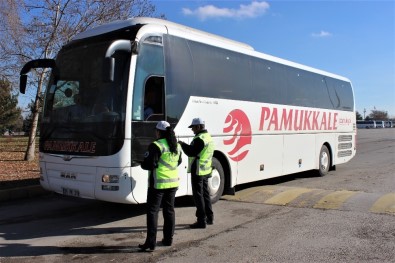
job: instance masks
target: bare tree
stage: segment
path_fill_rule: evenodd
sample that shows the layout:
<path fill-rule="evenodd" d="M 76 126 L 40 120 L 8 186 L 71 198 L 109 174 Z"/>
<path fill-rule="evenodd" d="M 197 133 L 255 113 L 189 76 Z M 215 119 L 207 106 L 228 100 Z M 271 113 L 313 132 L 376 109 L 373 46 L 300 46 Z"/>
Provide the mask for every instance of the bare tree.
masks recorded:
<path fill-rule="evenodd" d="M 17 83 L 17 78 L 19 71 L 25 63 L 33 59 L 46 58 L 54 58 L 62 46 L 71 40 L 73 36 L 90 28 L 111 21 L 140 16 L 154 16 L 155 6 L 148 0 L 42 0 L 0 0 L 0 38 L 7 41 L 0 41 L 0 67 L 2 74 Z M 34 97 L 33 118 L 25 160 L 34 160 L 34 149 L 41 100 L 48 73 L 46 69 L 42 70 L 33 70 L 29 79 L 34 79 L 37 89 L 31 89 L 33 85 L 28 86 Z"/>
<path fill-rule="evenodd" d="M 388 113 L 386 111 L 378 110 L 375 109 L 370 111 L 372 112 L 369 114 L 369 118 L 375 120 L 386 120 L 390 117 L 388 117 Z"/>

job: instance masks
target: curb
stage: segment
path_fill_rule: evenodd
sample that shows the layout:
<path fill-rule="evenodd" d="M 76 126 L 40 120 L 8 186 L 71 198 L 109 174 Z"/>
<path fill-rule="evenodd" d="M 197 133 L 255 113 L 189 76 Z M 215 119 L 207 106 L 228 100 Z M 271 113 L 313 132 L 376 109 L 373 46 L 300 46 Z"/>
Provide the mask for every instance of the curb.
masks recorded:
<path fill-rule="evenodd" d="M 15 200 L 26 198 L 28 198 L 45 195 L 49 194 L 50 192 L 41 187 L 41 185 L 35 185 L 33 186 L 29 186 L 16 188 L 12 189 L 0 190 L 0 202 Z"/>

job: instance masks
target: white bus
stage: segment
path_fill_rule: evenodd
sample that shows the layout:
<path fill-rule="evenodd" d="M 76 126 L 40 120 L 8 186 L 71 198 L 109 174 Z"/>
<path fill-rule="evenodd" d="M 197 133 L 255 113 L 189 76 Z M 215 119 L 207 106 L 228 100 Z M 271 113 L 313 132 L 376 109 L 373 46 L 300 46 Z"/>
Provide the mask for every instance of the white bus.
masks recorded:
<path fill-rule="evenodd" d="M 376 128 L 385 128 L 385 121 L 375 121 L 376 123 Z"/>
<path fill-rule="evenodd" d="M 363 128 L 367 129 L 376 128 L 376 121 L 372 120 L 358 120 L 357 123 L 357 128 Z"/>
<path fill-rule="evenodd" d="M 124 203 L 146 203 L 147 173 L 139 165 L 149 144 L 154 140 L 154 128 L 158 120 L 166 120 L 173 125 L 179 139 L 189 143 L 194 135 L 188 127 L 193 118 L 200 117 L 206 121 L 206 127 L 215 140 L 216 148 L 213 159 L 214 170 L 209 184 L 213 202 L 217 201 L 223 193 L 234 193 L 235 185 L 316 169 L 319 175 L 323 175 L 338 164 L 347 162 L 355 156 L 356 127 L 353 90 L 350 81 L 346 78 L 254 51 L 250 46 L 167 21 L 150 18 L 134 18 L 124 21 L 118 21 L 92 29 L 78 35 L 60 51 L 55 60 L 47 59 L 34 60 L 26 64 L 21 71 L 21 93 L 25 90 L 28 72 L 34 68 L 52 68 L 52 73 L 46 93 L 40 132 L 40 156 L 41 184 L 45 189 L 67 195 Z M 192 195 L 190 177 L 187 173 L 187 157 L 183 154 L 183 163 L 179 166 L 180 184 L 177 196 Z M 155 91 L 152 116 L 144 120 L 144 93 Z"/>

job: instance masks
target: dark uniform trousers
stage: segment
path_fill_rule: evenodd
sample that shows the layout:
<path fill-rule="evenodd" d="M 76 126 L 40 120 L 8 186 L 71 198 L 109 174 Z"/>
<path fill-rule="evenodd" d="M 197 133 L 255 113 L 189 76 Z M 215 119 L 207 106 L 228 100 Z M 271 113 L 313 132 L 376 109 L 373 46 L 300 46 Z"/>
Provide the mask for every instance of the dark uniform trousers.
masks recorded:
<path fill-rule="evenodd" d="M 192 186 L 193 196 L 197 210 L 196 211 L 196 215 L 198 223 L 206 223 L 206 218 L 212 219 L 213 215 L 212 207 L 209 190 L 208 189 L 208 180 L 210 176 L 211 175 L 203 176 L 199 176 L 194 174 L 194 175 L 190 176 L 192 177 Z"/>
<path fill-rule="evenodd" d="M 158 214 L 162 203 L 162 209 L 164 221 L 163 232 L 163 239 L 171 242 L 174 234 L 175 226 L 175 219 L 174 204 L 176 192 L 178 188 L 160 189 L 156 189 L 152 187 L 148 187 L 147 204 L 147 235 L 146 244 L 155 245 L 156 243 L 156 239 L 158 219 Z"/>

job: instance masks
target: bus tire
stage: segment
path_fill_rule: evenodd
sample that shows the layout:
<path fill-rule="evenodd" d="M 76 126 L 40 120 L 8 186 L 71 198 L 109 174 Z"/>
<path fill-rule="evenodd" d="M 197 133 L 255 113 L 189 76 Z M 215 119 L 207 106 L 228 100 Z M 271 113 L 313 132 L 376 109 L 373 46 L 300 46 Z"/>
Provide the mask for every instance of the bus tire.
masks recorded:
<path fill-rule="evenodd" d="M 329 172 L 331 163 L 331 158 L 330 153 L 326 145 L 323 145 L 321 148 L 319 156 L 319 165 L 318 174 L 320 177 L 324 176 Z"/>
<path fill-rule="evenodd" d="M 212 159 L 212 166 L 213 168 L 211 176 L 208 180 L 208 187 L 212 204 L 216 203 L 220 198 L 223 194 L 225 181 L 224 176 L 224 171 L 222 166 L 220 162 L 214 156 Z"/>

